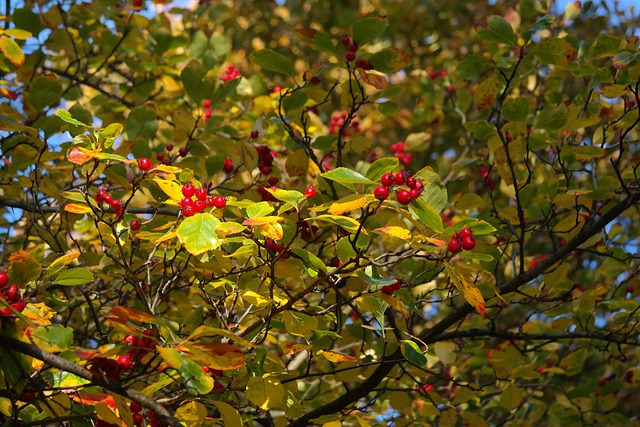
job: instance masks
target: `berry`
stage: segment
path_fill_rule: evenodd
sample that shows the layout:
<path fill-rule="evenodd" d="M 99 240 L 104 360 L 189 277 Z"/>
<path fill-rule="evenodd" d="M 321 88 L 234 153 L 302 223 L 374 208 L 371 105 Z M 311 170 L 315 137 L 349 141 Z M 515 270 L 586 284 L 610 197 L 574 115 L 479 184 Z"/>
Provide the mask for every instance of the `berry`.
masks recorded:
<path fill-rule="evenodd" d="M 389 191 L 387 187 L 388 186 L 381 185 L 383 186 L 378 186 L 374 191 L 374 197 L 379 200 L 382 201 L 387 199 L 389 195 Z"/>
<path fill-rule="evenodd" d="M 320 83 L 321 79 L 317 76 L 313 76 L 310 80 L 310 82 L 312 85 L 316 85 Z"/>
<path fill-rule="evenodd" d="M 381 290 L 381 292 L 387 295 L 392 295 L 395 289 L 394 289 L 393 285 L 385 285 Z"/>
<path fill-rule="evenodd" d="M 172 151 L 174 147 L 173 144 L 167 144 L 165 148 L 166 148 L 167 151 Z"/>
<path fill-rule="evenodd" d="M 206 209 L 207 205 L 206 201 L 204 200 L 197 200 L 194 204 L 194 208 L 196 212 L 200 213 L 204 211 Z"/>
<path fill-rule="evenodd" d="M 202 366 L 202 368 L 203 372 L 208 373 L 210 372 L 210 368 L 207 366 Z"/>
<path fill-rule="evenodd" d="M 209 99 L 205 99 L 203 103 L 203 105 L 205 108 L 209 108 L 211 105 L 211 101 Z"/>
<path fill-rule="evenodd" d="M 140 413 L 134 413 L 132 416 L 133 424 L 136 426 L 140 426 L 144 424 L 144 416 Z"/>
<path fill-rule="evenodd" d="M 347 46 L 351 44 L 351 41 L 349 37 L 345 35 L 344 35 L 341 40 L 341 43 L 345 46 Z"/>
<path fill-rule="evenodd" d="M 412 200 L 414 200 L 418 198 L 420 194 L 420 191 L 416 188 L 411 188 L 411 191 L 410 189 L 409 194 Z"/>
<path fill-rule="evenodd" d="M 202 187 L 195 189 L 195 195 L 198 200 L 206 200 L 208 194 L 207 193 L 207 189 L 203 187 Z"/>
<path fill-rule="evenodd" d="M 251 138 L 253 139 L 257 139 L 259 136 L 259 132 L 257 130 L 253 130 L 250 135 Z"/>
<path fill-rule="evenodd" d="M 434 79 L 438 77 L 438 74 L 435 72 L 432 71 L 428 73 L 428 77 L 431 79 Z"/>
<path fill-rule="evenodd" d="M 345 57 L 347 61 L 347 62 L 351 62 L 355 60 L 355 53 L 354 53 L 350 51 L 346 53 Z"/>
<path fill-rule="evenodd" d="M 195 207 L 191 205 L 187 205 L 182 207 L 182 212 L 185 217 L 190 217 L 194 215 L 196 213 L 195 208 Z"/>
<path fill-rule="evenodd" d="M 183 207 L 188 206 L 194 207 L 195 205 L 195 204 L 191 197 L 186 197 L 181 201 L 180 200 L 179 205 Z"/>
<path fill-rule="evenodd" d="M 469 237 L 473 237 L 473 233 L 472 232 L 469 228 L 465 227 L 458 233 L 461 239 L 462 238 Z"/>
<path fill-rule="evenodd" d="M 265 176 L 270 174 L 272 172 L 272 168 L 269 166 L 265 164 L 261 164 L 260 166 L 259 164 L 259 169 L 261 173 L 261 174 L 265 175 Z"/>
<path fill-rule="evenodd" d="M 455 234 L 449 242 L 447 247 L 449 251 L 453 254 L 455 254 L 459 253 L 462 249 L 461 244 L 457 236 Z"/>
<path fill-rule="evenodd" d="M 394 183 L 394 175 L 391 173 L 385 173 L 381 178 L 381 184 L 385 187 L 391 187 Z"/>
<path fill-rule="evenodd" d="M 165 159 L 165 157 L 163 153 L 159 153 L 156 155 L 156 159 L 161 162 Z"/>
<path fill-rule="evenodd" d="M 142 411 L 142 405 L 137 402 L 133 401 L 132 401 L 129 406 L 132 413 L 138 413 Z"/>
<path fill-rule="evenodd" d="M 143 157 L 144 158 L 139 158 L 137 161 L 138 168 L 143 171 L 145 171 L 149 170 L 151 166 L 151 162 L 149 158 Z"/>
<path fill-rule="evenodd" d="M 17 302 L 20 298 L 20 291 L 17 285 L 10 285 L 6 293 L 7 300 L 11 303 L 13 303 Z"/>
<path fill-rule="evenodd" d="M 409 191 L 403 189 L 399 191 L 398 192 L 396 196 L 397 200 L 400 204 L 407 205 L 411 202 L 411 197 Z"/>
<path fill-rule="evenodd" d="M 406 180 L 406 185 L 411 189 L 417 188 L 416 187 L 416 179 L 413 177 L 407 177 Z"/>
<path fill-rule="evenodd" d="M 8 285 L 9 281 L 9 277 L 6 272 L 0 272 L 0 288 L 3 288 Z"/>
<path fill-rule="evenodd" d="M 265 247 L 271 252 L 275 252 L 276 246 L 275 240 L 267 238 L 266 240 L 265 238 Z"/>
<path fill-rule="evenodd" d="M 225 197 L 223 196 L 218 196 L 214 198 L 213 203 L 215 207 L 220 209 L 225 207 L 227 202 Z"/>
<path fill-rule="evenodd" d="M 135 336 L 133 335 L 127 335 L 123 340 L 124 343 L 131 346 L 135 345 L 137 340 Z"/>
<path fill-rule="evenodd" d="M 279 179 L 277 177 L 273 177 L 273 176 L 268 179 L 268 183 L 270 186 L 274 186 L 278 183 Z"/>
<path fill-rule="evenodd" d="M 476 245 L 476 242 L 471 235 L 467 237 L 461 237 L 460 241 L 461 241 L 462 248 L 465 250 L 470 250 L 474 249 Z"/>
<path fill-rule="evenodd" d="M 223 162 L 223 171 L 228 174 L 232 172 L 234 168 L 233 162 L 230 158 L 226 158 Z"/>
<path fill-rule="evenodd" d="M 130 229 L 134 231 L 138 231 L 141 227 L 140 221 L 136 219 L 134 219 L 130 221 Z"/>
<path fill-rule="evenodd" d="M 284 250 L 284 245 L 281 243 L 276 243 L 274 246 L 274 251 L 280 253 L 282 253 Z"/>
<path fill-rule="evenodd" d="M 113 203 L 113 196 L 107 194 L 103 199 L 104 202 L 110 205 Z"/>
<path fill-rule="evenodd" d="M 179 153 L 180 157 L 186 157 L 188 153 L 188 149 L 185 145 L 185 147 L 181 147 L 179 150 Z"/>
<path fill-rule="evenodd" d="M 313 198 L 316 196 L 317 192 L 314 186 L 308 186 L 305 191 L 304 193 L 308 200 L 309 199 Z"/>
<path fill-rule="evenodd" d="M 195 188 L 191 183 L 187 183 L 182 186 L 182 194 L 183 194 L 185 198 L 191 198 L 195 193 Z"/>
<path fill-rule="evenodd" d="M 117 364 L 120 368 L 121 369 L 126 371 L 131 369 L 132 365 L 132 361 L 130 357 L 125 355 L 126 356 L 119 356 L 117 359 Z"/>
<path fill-rule="evenodd" d="M 400 173 L 396 175 L 395 174 L 394 180 L 395 184 L 400 185 L 406 184 L 405 183 L 405 178 L 404 173 Z"/>
<path fill-rule="evenodd" d="M 347 48 L 349 52 L 357 52 L 358 48 L 358 44 L 355 42 L 348 44 Z"/>
<path fill-rule="evenodd" d="M 21 312 L 25 309 L 26 305 L 26 304 L 25 300 L 19 300 L 9 305 L 15 310 L 19 312 Z"/>

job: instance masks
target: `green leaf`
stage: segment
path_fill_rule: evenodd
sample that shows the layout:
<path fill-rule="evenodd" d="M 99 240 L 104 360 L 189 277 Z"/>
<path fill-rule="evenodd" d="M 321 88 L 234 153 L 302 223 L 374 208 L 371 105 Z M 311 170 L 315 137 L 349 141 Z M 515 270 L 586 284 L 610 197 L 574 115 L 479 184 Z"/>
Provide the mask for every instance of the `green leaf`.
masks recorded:
<path fill-rule="evenodd" d="M 312 218 L 317 221 L 328 222 L 341 227 L 347 231 L 351 233 L 356 233 L 360 226 L 360 223 L 356 220 L 350 217 L 343 216 L 339 215 L 320 215 Z"/>
<path fill-rule="evenodd" d="M 610 57 L 615 55 L 619 53 L 620 48 L 622 40 L 618 37 L 611 36 L 606 34 L 600 34 L 596 40 L 591 46 L 589 52 L 589 56 L 595 59 L 600 58 Z"/>
<path fill-rule="evenodd" d="M 32 333 L 30 337 L 33 343 L 43 350 L 49 352 L 58 352 L 65 351 L 71 348 L 73 343 L 73 329 L 69 327 L 55 326 L 48 325 L 50 326 L 40 326 L 34 331 Z"/>
<path fill-rule="evenodd" d="M 377 17 L 369 17 L 357 21 L 353 24 L 352 33 L 353 41 L 357 43 L 361 46 L 374 40 L 384 33 L 388 25 L 388 21 L 385 19 Z"/>
<path fill-rule="evenodd" d="M 186 92 L 198 104 L 208 96 L 206 84 L 204 82 L 204 78 L 206 74 L 206 71 L 202 65 L 196 60 L 192 60 L 182 71 L 180 75 Z"/>
<path fill-rule="evenodd" d="M 504 103 L 502 109 L 502 117 L 507 120 L 512 121 L 522 122 L 526 122 L 528 116 L 529 108 L 529 100 L 525 98 L 508 98 Z"/>
<path fill-rule="evenodd" d="M 286 330 L 289 334 L 297 336 L 310 336 L 314 330 L 318 328 L 318 318 L 314 316 L 310 316 L 306 314 L 289 310 L 283 313 L 284 322 Z"/>
<path fill-rule="evenodd" d="M 303 36 L 305 40 L 311 47 L 317 51 L 327 53 L 333 55 L 338 55 L 338 50 L 332 39 L 324 33 L 320 31 L 313 29 L 305 28 L 296 30 L 299 34 Z"/>
<path fill-rule="evenodd" d="M 214 105 L 222 101 L 232 94 L 237 88 L 241 81 L 241 79 L 235 79 L 219 87 L 210 98 L 211 104 Z"/>
<path fill-rule="evenodd" d="M 134 141 L 139 139 L 142 140 L 149 140 L 154 137 L 159 127 L 155 111 L 150 108 L 143 106 L 133 109 L 128 117 L 124 128 L 128 138 L 129 139 Z"/>
<path fill-rule="evenodd" d="M 75 126 L 77 126 L 83 128 L 90 129 L 91 127 L 84 123 L 72 117 L 71 113 L 69 111 L 63 110 L 57 110 L 55 114 L 59 117 L 64 121 Z"/>
<path fill-rule="evenodd" d="M 247 207 L 246 212 L 247 216 L 250 218 L 263 217 L 268 215 L 274 211 L 274 208 L 267 202 L 258 202 Z"/>
<path fill-rule="evenodd" d="M 466 227 L 471 229 L 474 235 L 484 235 L 491 234 L 497 231 L 493 226 L 485 221 L 478 219 L 471 218 L 467 218 L 462 220 L 451 226 L 446 228 L 443 233 L 444 236 L 449 236 L 456 232 L 459 232 L 461 229 Z"/>
<path fill-rule="evenodd" d="M 399 160 L 395 157 L 387 157 L 376 160 L 368 169 L 366 173 L 366 177 L 372 181 L 378 182 L 382 176 L 386 173 L 391 172 L 399 166 Z"/>
<path fill-rule="evenodd" d="M 384 73 L 393 74 L 405 68 L 410 63 L 410 56 L 402 50 L 394 48 L 386 48 L 374 54 L 370 59 L 371 62 L 375 70 Z"/>
<path fill-rule="evenodd" d="M 178 228 L 178 238 L 190 254 L 194 255 L 198 255 L 207 251 L 215 249 L 219 247 L 221 242 L 216 233 L 216 228 L 220 223 L 219 219 L 208 213 L 201 213 L 185 219 Z"/>
<path fill-rule="evenodd" d="M 495 127 L 490 124 L 485 120 L 477 120 L 465 123 L 465 128 L 472 133 L 477 140 L 482 141 L 486 140 L 489 137 L 497 133 Z"/>
<path fill-rule="evenodd" d="M 264 69 L 285 74 L 293 77 L 295 75 L 295 71 L 293 61 L 287 57 L 271 49 L 262 49 L 264 50 L 254 51 L 250 54 L 250 61 Z"/>
<path fill-rule="evenodd" d="M 409 211 L 418 219 L 423 223 L 434 231 L 440 233 L 443 231 L 442 219 L 436 210 L 424 200 L 422 198 L 418 198 L 412 202 L 409 206 Z"/>
<path fill-rule="evenodd" d="M 98 131 L 98 139 L 102 147 L 106 148 L 110 148 L 115 140 L 122 132 L 124 128 L 122 124 L 118 123 L 113 123 L 105 128 Z"/>
<path fill-rule="evenodd" d="M 221 418 L 223 423 L 225 427 L 242 427 L 244 424 L 241 417 L 236 409 L 230 405 L 222 401 L 212 400 L 211 403 L 215 405 L 220 413 Z"/>
<path fill-rule="evenodd" d="M 500 405 L 510 410 L 516 409 L 520 404 L 524 395 L 524 390 L 519 388 L 512 383 L 510 383 L 503 391 L 500 397 Z"/>
<path fill-rule="evenodd" d="M 384 115 L 389 116 L 397 114 L 400 110 L 400 105 L 395 102 L 391 101 L 385 101 L 387 102 L 379 103 L 378 105 L 378 109 L 380 113 Z"/>
<path fill-rule="evenodd" d="M 34 80 L 28 93 L 25 95 L 29 103 L 35 108 L 39 110 L 58 102 L 63 92 L 62 84 L 56 78 L 45 76 L 39 76 Z"/>
<path fill-rule="evenodd" d="M 408 340 L 402 340 L 401 352 L 406 360 L 415 365 L 419 367 L 423 367 L 427 364 L 427 359 L 419 347 L 414 341 Z"/>
<path fill-rule="evenodd" d="M 534 51 L 536 57 L 540 63 L 547 65 L 564 65 L 574 60 L 577 56 L 578 52 L 566 39 L 556 38 L 550 38 L 542 41 L 535 46 Z"/>
<path fill-rule="evenodd" d="M 628 51 L 623 51 L 617 54 L 616 54 L 612 61 L 613 66 L 617 69 L 623 69 L 635 60 L 640 54 L 640 52 Z"/>
<path fill-rule="evenodd" d="M 479 55 L 475 54 L 471 54 L 459 63 L 456 69 L 459 77 L 466 80 L 478 79 L 483 72 L 492 65 L 485 59 Z"/>
<path fill-rule="evenodd" d="M 544 30 L 550 28 L 553 24 L 554 20 L 554 16 L 551 14 L 547 14 L 538 19 L 527 31 L 523 34 L 525 41 L 529 41 L 532 35 L 538 31 Z"/>
<path fill-rule="evenodd" d="M 293 92 L 288 96 L 284 99 L 282 104 L 285 111 L 288 114 L 295 110 L 302 108 L 309 99 L 308 95 L 304 91 L 298 90 Z"/>
<path fill-rule="evenodd" d="M 199 30 L 193 34 L 191 42 L 189 49 L 192 58 L 198 59 L 202 58 L 208 48 L 208 40 L 206 35 L 203 31 Z"/>
<path fill-rule="evenodd" d="M 476 85 L 473 96 L 473 100 L 476 107 L 480 110 L 489 108 L 495 105 L 499 88 L 499 84 L 494 74 L 492 76 L 484 80 Z"/>
<path fill-rule="evenodd" d="M 516 46 L 517 37 L 509 23 L 503 18 L 497 15 L 493 15 L 488 18 L 487 23 L 487 28 L 479 30 L 478 34 L 480 38 L 486 41 L 514 46 Z"/>
<path fill-rule="evenodd" d="M 420 198 L 428 204 L 438 213 L 443 210 L 447 202 L 448 196 L 447 189 L 441 181 L 439 175 L 430 167 L 425 167 L 415 174 L 416 179 L 420 179 L 424 184 L 424 188 Z"/>
<path fill-rule="evenodd" d="M 4 35 L 0 35 L 0 50 L 11 63 L 17 67 L 19 67 L 23 65 L 25 61 L 25 57 L 24 53 L 19 45 L 15 41 L 8 37 Z"/>
<path fill-rule="evenodd" d="M 184 356 L 177 350 L 173 348 L 169 348 L 157 347 L 158 354 L 170 367 L 176 369 L 182 378 L 187 389 L 192 394 L 207 394 L 213 389 L 214 381 L 209 375 L 205 374 L 201 366 Z"/>
<path fill-rule="evenodd" d="M 323 261 L 315 255 L 308 251 L 300 248 L 295 248 L 290 251 L 303 260 L 305 264 L 305 267 L 312 267 L 317 270 L 327 271 L 327 267 Z"/>
<path fill-rule="evenodd" d="M 273 190 L 267 187 L 267 191 L 272 194 L 275 198 L 279 200 L 287 203 L 295 208 L 297 208 L 303 201 L 307 199 L 305 195 L 299 192 L 294 190 L 289 190 L 279 189 Z"/>
<path fill-rule="evenodd" d="M 59 285 L 66 286 L 74 286 L 81 285 L 93 282 L 94 278 L 93 274 L 89 271 L 83 268 L 75 268 L 63 271 L 58 275 L 54 281 L 54 283 Z"/>
<path fill-rule="evenodd" d="M 376 183 L 357 172 L 353 170 L 342 167 L 340 167 L 324 173 L 320 175 L 326 179 L 332 180 L 338 183 L 343 184 L 363 184 L 370 185 Z"/>
<path fill-rule="evenodd" d="M 538 128 L 548 130 L 557 130 L 563 127 L 567 120 L 568 116 L 568 108 L 561 104 L 555 105 L 547 104 L 535 119 L 535 127 Z"/>

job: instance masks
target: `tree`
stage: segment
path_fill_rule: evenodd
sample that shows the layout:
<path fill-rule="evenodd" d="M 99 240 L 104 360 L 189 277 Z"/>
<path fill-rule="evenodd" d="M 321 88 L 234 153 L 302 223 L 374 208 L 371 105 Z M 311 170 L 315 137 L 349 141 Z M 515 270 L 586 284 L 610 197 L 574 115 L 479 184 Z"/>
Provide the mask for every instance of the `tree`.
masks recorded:
<path fill-rule="evenodd" d="M 343 2 L 199 1 L 191 9 L 163 2 L 44 1 L 7 6 L 0 42 L 0 81 L 2 271 L 0 275 L 0 412 L 5 425 L 224 425 L 323 426 L 356 425 L 630 425 L 638 422 L 640 295 L 638 210 L 640 43 L 634 31 L 639 21 L 616 3 L 572 2 L 563 9 L 534 0 L 471 5 L 461 2 Z"/>

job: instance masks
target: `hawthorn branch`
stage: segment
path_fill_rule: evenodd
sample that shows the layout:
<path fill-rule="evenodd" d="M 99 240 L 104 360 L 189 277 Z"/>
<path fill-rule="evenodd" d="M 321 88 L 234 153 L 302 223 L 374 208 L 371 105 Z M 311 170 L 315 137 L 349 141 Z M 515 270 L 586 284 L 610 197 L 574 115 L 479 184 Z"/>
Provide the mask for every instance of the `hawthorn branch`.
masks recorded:
<path fill-rule="evenodd" d="M 625 335 L 611 333 L 605 334 L 598 331 L 561 332 L 555 333 L 536 333 L 534 334 L 484 329 L 469 329 L 471 330 L 456 331 L 448 333 L 444 333 L 437 337 L 437 341 L 442 341 L 463 338 L 495 337 L 515 341 L 557 341 L 567 339 L 586 339 L 604 341 L 612 343 L 636 346 L 640 346 L 640 341 L 636 340 L 629 340 Z"/>
<path fill-rule="evenodd" d="M 64 207 L 60 206 L 42 205 L 30 203 L 25 201 L 7 198 L 0 198 L 0 206 L 15 208 L 34 213 L 58 213 L 62 211 Z M 136 214 L 154 214 L 172 216 L 177 216 L 181 213 L 178 209 L 162 208 L 147 207 L 143 208 L 126 208 L 125 212 Z M 105 212 L 113 213 L 113 209 L 104 209 Z"/>
<path fill-rule="evenodd" d="M 163 421 L 172 426 L 177 427 L 183 426 L 163 406 L 136 390 L 123 387 L 121 384 L 107 381 L 101 377 L 95 376 L 85 368 L 51 353 L 45 351 L 35 346 L 5 335 L 0 335 L 0 347 L 29 356 L 44 362 L 63 371 L 69 372 L 80 377 L 90 381 L 108 390 L 137 402 L 143 406 L 155 412 Z"/>

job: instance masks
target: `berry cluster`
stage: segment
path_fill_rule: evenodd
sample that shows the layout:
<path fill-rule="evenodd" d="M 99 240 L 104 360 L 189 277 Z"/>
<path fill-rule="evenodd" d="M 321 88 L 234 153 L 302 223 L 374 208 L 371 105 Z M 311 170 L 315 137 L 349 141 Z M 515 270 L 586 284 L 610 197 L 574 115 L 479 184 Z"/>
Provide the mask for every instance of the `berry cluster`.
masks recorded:
<path fill-rule="evenodd" d="M 464 228 L 459 232 L 454 233 L 451 239 L 448 244 L 448 249 L 452 254 L 456 254 L 464 250 L 471 250 L 475 248 L 476 242 L 473 236 L 473 232 L 468 228 Z"/>
<path fill-rule="evenodd" d="M 92 359 L 90 367 L 87 369 L 95 376 L 102 377 L 110 381 L 119 381 L 123 373 L 131 370 L 133 366 L 132 358 L 128 355 L 120 356 L 116 359 L 104 358 L 101 357 Z"/>
<path fill-rule="evenodd" d="M 182 213 L 186 218 L 202 212 L 208 207 L 213 207 L 221 209 L 226 206 L 226 198 L 223 196 L 219 196 L 213 197 L 208 195 L 207 189 L 203 187 L 196 188 L 190 183 L 182 185 L 182 192 L 184 199 L 179 204 L 182 209 Z M 193 199 L 194 195 L 196 199 Z"/>
<path fill-rule="evenodd" d="M 310 226 L 308 222 L 302 220 L 299 225 L 301 236 L 302 239 L 310 243 L 317 235 L 319 231 L 319 227 L 315 225 Z"/>
<path fill-rule="evenodd" d="M 402 285 L 402 283 L 401 279 L 396 278 L 394 283 L 390 285 L 386 285 L 382 287 L 381 292 L 387 295 L 391 295 L 396 291 L 400 289 Z"/>
<path fill-rule="evenodd" d="M 433 80 L 439 77 L 445 78 L 447 75 L 446 71 L 442 70 L 440 71 L 432 71 L 428 73 L 429 78 Z"/>
<path fill-rule="evenodd" d="M 266 145 L 256 146 L 256 148 L 259 158 L 258 167 L 262 175 L 266 176 L 270 175 L 272 171 L 272 167 L 274 156 L 270 149 Z"/>
<path fill-rule="evenodd" d="M 355 60 L 356 67 L 365 70 L 373 70 L 373 65 L 369 60 L 357 59 L 356 61 L 356 53 L 359 48 L 358 44 L 354 40 L 353 43 L 347 35 L 342 37 L 341 42 L 347 49 L 345 56 L 346 62 L 352 62 Z"/>
<path fill-rule="evenodd" d="M 374 197 L 382 202 L 388 198 L 390 193 L 389 189 L 394 185 L 401 186 L 406 185 L 407 189 L 402 188 L 397 191 L 396 198 L 399 203 L 403 205 L 407 205 L 416 199 L 417 199 L 424 189 L 424 184 L 419 180 L 413 177 L 409 176 L 404 172 L 401 172 L 395 175 L 391 173 L 385 173 L 381 178 L 381 185 L 374 190 Z"/>
<path fill-rule="evenodd" d="M 205 122 L 206 122 L 210 119 L 212 115 L 211 102 L 209 99 L 205 99 L 203 102 L 204 112 L 205 118 Z"/>
<path fill-rule="evenodd" d="M 170 152 L 174 149 L 173 144 L 168 144 L 165 148 L 169 154 L 168 156 L 163 153 L 158 153 L 155 158 L 162 164 L 168 166 L 172 165 L 173 160 L 175 160 L 176 156 L 171 156 Z M 186 157 L 188 154 L 188 149 L 186 145 L 179 149 L 178 153 L 180 157 Z"/>
<path fill-rule="evenodd" d="M 409 164 L 412 158 L 412 153 L 405 153 L 405 144 L 403 141 L 399 141 L 394 144 L 392 144 L 390 148 L 392 152 L 394 152 L 395 157 L 397 158 L 406 166 Z"/>
<path fill-rule="evenodd" d="M 290 256 L 288 252 L 285 252 L 285 248 L 284 244 L 280 243 L 276 243 L 275 240 L 266 237 L 265 242 L 265 246 L 268 251 L 273 254 L 279 254 L 283 260 L 289 258 Z"/>
<path fill-rule="evenodd" d="M 239 72 L 236 67 L 232 64 L 231 63 L 223 73 L 221 77 L 221 78 L 224 82 L 228 82 L 233 80 L 239 77 Z"/>
<path fill-rule="evenodd" d="M 491 176 L 490 177 L 489 170 L 484 166 L 480 166 L 480 172 L 483 179 L 485 185 L 488 189 L 492 191 L 494 188 L 494 183 Z"/>
<path fill-rule="evenodd" d="M 94 201 L 100 205 L 104 203 L 108 204 L 111 209 L 113 210 L 117 217 L 121 217 L 124 212 L 124 208 L 122 200 L 114 199 L 112 195 L 108 194 L 107 190 L 101 189 L 94 196 Z"/>
<path fill-rule="evenodd" d="M 334 113 L 329 124 L 329 133 L 333 134 L 340 130 L 344 124 L 348 116 L 346 112 L 340 113 Z M 353 133 L 360 133 L 359 122 L 356 120 L 354 120 L 349 124 L 352 129 Z M 343 136 L 347 137 L 351 135 L 351 129 L 344 129 Z"/>
<path fill-rule="evenodd" d="M 0 272 L 0 298 L 7 302 L 15 311 L 22 312 L 26 306 L 26 301 L 22 298 L 20 290 L 16 284 L 9 285 L 9 276 L 4 272 Z M 0 317 L 10 317 L 15 315 L 9 307 L 0 307 Z"/>

